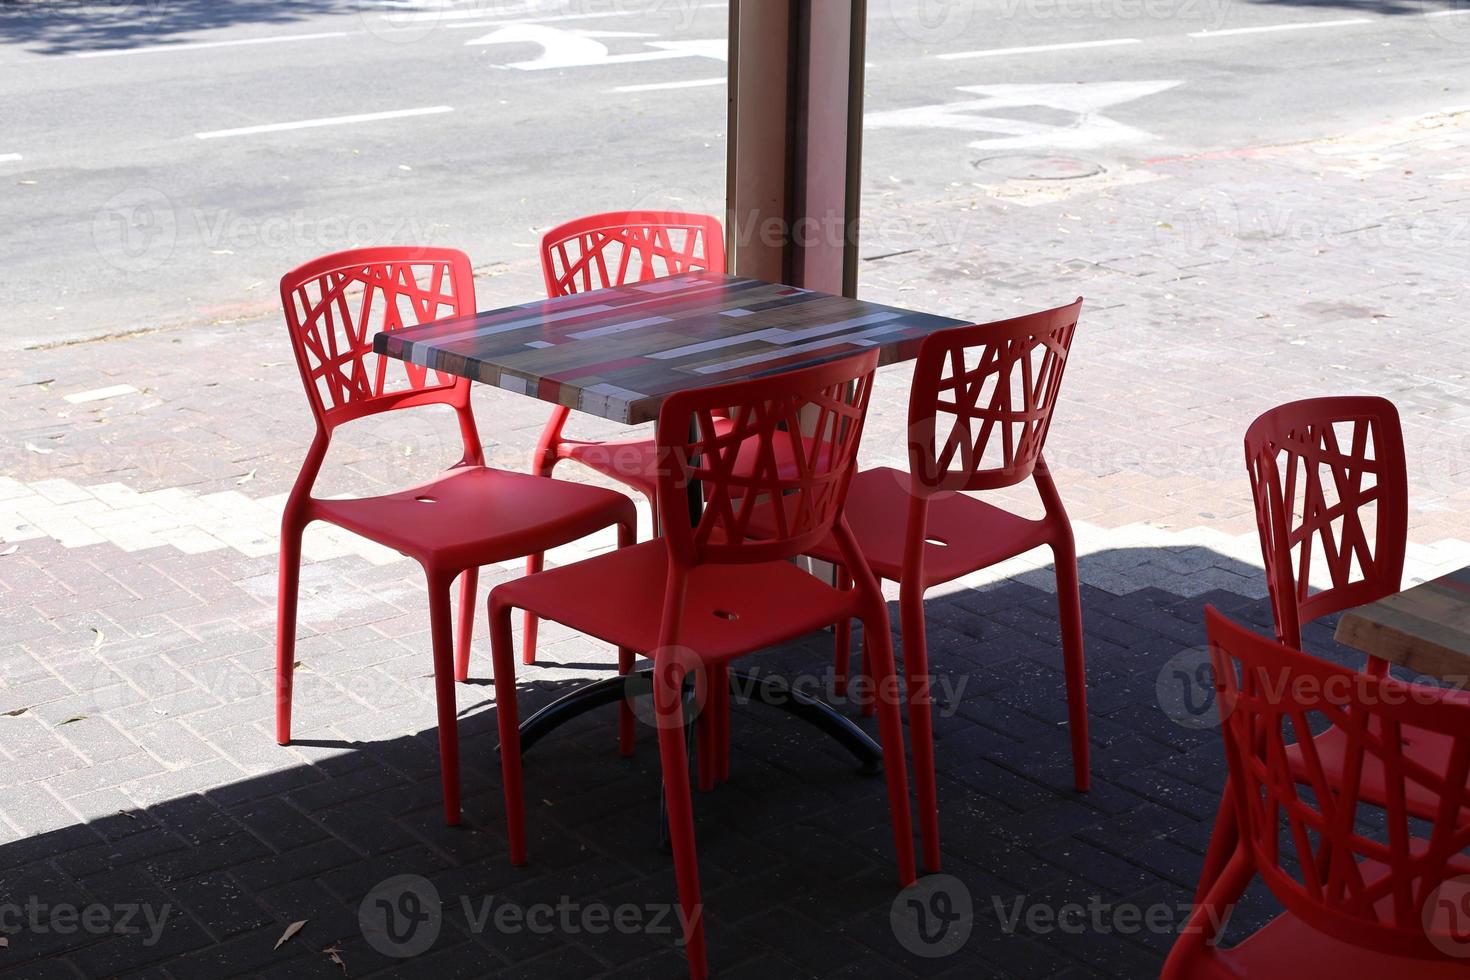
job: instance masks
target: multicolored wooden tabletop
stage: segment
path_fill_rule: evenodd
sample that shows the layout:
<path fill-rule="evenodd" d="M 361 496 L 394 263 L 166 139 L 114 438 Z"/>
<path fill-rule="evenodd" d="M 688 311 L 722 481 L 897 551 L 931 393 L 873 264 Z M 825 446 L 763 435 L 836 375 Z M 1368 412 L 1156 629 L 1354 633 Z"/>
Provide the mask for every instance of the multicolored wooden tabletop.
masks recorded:
<path fill-rule="evenodd" d="M 654 420 L 664 399 L 674 392 L 822 363 L 876 347 L 884 364 L 913 359 L 926 335 L 969 322 L 739 277 L 696 272 L 568 296 L 377 334 L 375 352 L 628 424 Z"/>
<path fill-rule="evenodd" d="M 1350 610 L 1340 620 L 1335 635 L 1339 642 L 1424 674 L 1454 681 L 1470 680 L 1470 567 L 1416 586 L 1376 602 Z"/>

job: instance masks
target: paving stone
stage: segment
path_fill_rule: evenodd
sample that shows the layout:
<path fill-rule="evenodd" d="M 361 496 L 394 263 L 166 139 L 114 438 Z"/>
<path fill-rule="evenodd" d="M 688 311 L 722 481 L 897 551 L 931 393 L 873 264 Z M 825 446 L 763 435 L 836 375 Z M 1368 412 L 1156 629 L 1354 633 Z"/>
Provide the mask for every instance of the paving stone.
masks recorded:
<path fill-rule="evenodd" d="M 303 945 L 291 945 L 279 950 L 272 948 L 284 928 L 268 927 L 254 927 L 244 934 L 215 943 L 170 961 L 167 967 L 170 976 L 183 980 L 192 977 L 230 977 L 248 975 L 284 962 L 305 961 L 311 956 Z"/>

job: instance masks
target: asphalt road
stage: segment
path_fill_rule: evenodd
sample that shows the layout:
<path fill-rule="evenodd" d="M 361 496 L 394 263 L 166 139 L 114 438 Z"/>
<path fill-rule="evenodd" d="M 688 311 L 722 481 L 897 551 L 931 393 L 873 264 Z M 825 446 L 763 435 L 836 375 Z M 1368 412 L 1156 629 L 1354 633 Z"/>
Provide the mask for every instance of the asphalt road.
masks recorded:
<path fill-rule="evenodd" d="M 642 206 L 721 210 L 725 151 L 725 4 L 695 0 L 53 0 L 0 0 L 0 347 L 11 349 L 130 331 L 268 315 L 280 273 L 311 256 L 353 245 L 409 241 L 463 247 L 482 269 L 527 260 L 541 228 L 581 212 Z M 1378 121 L 1470 103 L 1470 8 L 1461 0 L 871 0 L 865 209 L 873 215 L 1051 157 L 1117 170 L 1144 169 L 1157 157 L 1224 151 L 1328 136 Z"/>

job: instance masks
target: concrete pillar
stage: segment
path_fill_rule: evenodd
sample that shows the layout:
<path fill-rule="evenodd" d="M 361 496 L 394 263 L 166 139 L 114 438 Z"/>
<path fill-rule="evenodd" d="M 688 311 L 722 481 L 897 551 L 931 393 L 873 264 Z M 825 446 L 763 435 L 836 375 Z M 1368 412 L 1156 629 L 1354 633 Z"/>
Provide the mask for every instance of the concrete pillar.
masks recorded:
<path fill-rule="evenodd" d="M 729 156 L 727 185 L 729 250 L 734 273 L 852 296 L 856 288 L 866 10 L 866 0 L 730 0 Z"/>

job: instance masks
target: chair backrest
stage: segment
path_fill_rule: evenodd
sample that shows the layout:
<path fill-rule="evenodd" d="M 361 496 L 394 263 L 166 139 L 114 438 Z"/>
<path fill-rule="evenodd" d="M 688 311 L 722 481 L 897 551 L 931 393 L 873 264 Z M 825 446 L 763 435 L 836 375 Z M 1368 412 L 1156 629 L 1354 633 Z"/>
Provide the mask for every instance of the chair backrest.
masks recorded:
<path fill-rule="evenodd" d="M 1470 863 L 1463 852 L 1470 844 L 1470 795 L 1465 788 L 1470 765 L 1470 702 L 1452 692 L 1355 671 L 1314 658 L 1236 625 L 1210 607 L 1206 618 L 1233 797 L 1244 847 L 1248 848 L 1257 872 L 1283 906 L 1311 926 L 1342 941 L 1394 955 L 1444 959 L 1447 948 L 1470 952 L 1470 901 Z M 1330 722 L 1346 742 L 1340 766 L 1326 766 L 1311 736 Z M 1358 791 L 1365 766 L 1380 763 L 1385 774 L 1386 806 L 1365 803 Z M 1411 782 L 1439 801 L 1435 820 L 1414 820 L 1404 801 Z M 1449 742 L 1450 750 L 1436 762 L 1411 748 L 1431 733 Z M 1285 750 L 1294 741 L 1301 752 L 1295 773 Z"/>
<path fill-rule="evenodd" d="M 914 491 L 923 495 L 947 491 L 994 489 L 1015 484 L 1031 476 L 1043 448 L 1082 303 L 1082 298 L 1067 306 L 996 322 L 935 332 L 924 340 L 916 362 L 909 404 L 909 456 Z"/>
<path fill-rule="evenodd" d="M 824 540 L 841 514 L 854 469 L 878 358 L 877 350 L 812 367 L 739 382 L 675 393 L 661 407 L 655 435 L 659 456 L 657 503 L 665 542 L 676 564 L 765 562 L 791 558 L 805 553 Z M 688 493 L 693 480 L 701 481 L 704 501 L 701 520 L 692 526 Z M 730 421 L 717 429 L 714 419 L 724 416 Z M 748 540 L 748 534 L 759 531 L 759 540 Z"/>
<path fill-rule="evenodd" d="M 1379 397 L 1330 397 L 1293 402 L 1267 411 L 1250 426 L 1245 437 L 1246 464 L 1250 477 L 1263 556 L 1279 641 L 1300 648 L 1300 626 L 1322 616 L 1387 596 L 1400 590 L 1405 556 L 1407 525 L 1407 475 L 1399 417 L 1392 403 Z M 1308 593 L 1313 569 L 1326 569 L 1326 588 L 1315 594 Z"/>
<path fill-rule="evenodd" d="M 472 315 L 475 311 L 474 283 L 469 259 L 461 252 L 448 249 L 409 247 L 382 247 L 345 251 L 318 258 L 286 274 L 281 281 L 281 297 L 295 356 L 315 416 L 326 427 L 402 405 L 401 391 L 467 393 L 468 380 L 429 370 L 421 366 L 376 355 L 372 352 L 374 334 L 451 316 Z"/>
<path fill-rule="evenodd" d="M 718 219 L 707 215 L 654 211 L 627 211 L 593 215 L 576 219 L 549 230 L 543 237 L 541 249 L 542 265 L 548 296 L 554 297 L 638 281 L 645 281 L 690 271 L 726 272 L 724 231 Z"/>

